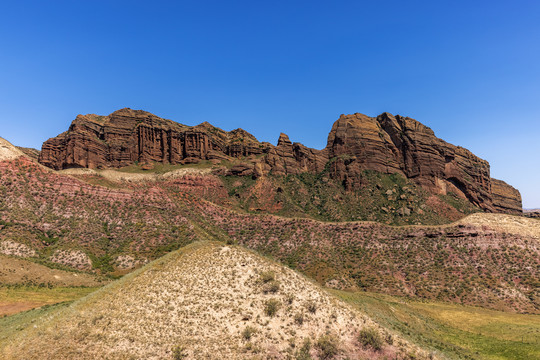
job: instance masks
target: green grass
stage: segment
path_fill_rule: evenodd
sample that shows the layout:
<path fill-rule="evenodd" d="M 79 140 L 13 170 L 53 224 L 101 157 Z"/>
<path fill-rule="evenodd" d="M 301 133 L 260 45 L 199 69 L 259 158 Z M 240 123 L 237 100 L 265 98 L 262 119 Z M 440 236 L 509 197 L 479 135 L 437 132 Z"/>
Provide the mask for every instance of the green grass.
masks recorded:
<path fill-rule="evenodd" d="M 65 308 L 72 302 L 64 302 L 52 305 L 46 305 L 39 308 L 0 318 L 0 350 L 8 340 L 13 336 L 26 328 L 43 316 L 45 316 L 63 308 Z"/>
<path fill-rule="evenodd" d="M 428 201 L 430 194 L 413 182 L 398 174 L 384 174 L 373 171 L 364 171 L 361 176 L 364 186 L 347 190 L 341 182 L 330 179 L 325 172 L 319 174 L 303 173 L 296 175 L 266 177 L 277 192 L 257 192 L 256 182 L 250 177 L 223 176 L 222 181 L 239 208 L 249 213 L 254 209 L 269 207 L 273 213 L 287 217 L 308 217 L 322 221 L 353 221 L 362 220 L 375 221 L 395 225 L 428 224 L 442 224 L 450 222 L 449 215 L 429 206 Z M 465 216 L 480 210 L 464 200 L 452 195 L 440 196 L 441 201 Z M 411 211 L 407 214 L 399 211 L 407 211 Z"/>
<path fill-rule="evenodd" d="M 431 349 L 437 354 L 450 359 L 529 359 L 540 358 L 540 315 L 518 314 L 485 309 L 483 308 L 435 302 L 423 302 L 411 301 L 403 298 L 365 292 L 353 293 L 338 291 L 331 291 L 338 297 L 366 313 L 382 325 L 394 330 L 414 342 Z"/>
<path fill-rule="evenodd" d="M 98 287 L 52 287 L 52 288 L 41 286 L 23 286 L 13 285 L 11 286 L 0 286 L 0 302 L 32 301 L 37 302 L 52 303 L 68 301 L 74 300 L 84 296 L 96 290 Z"/>
<path fill-rule="evenodd" d="M 26 328 L 43 316 L 64 308 L 77 299 L 81 298 L 93 292 L 99 288 L 93 287 L 59 287 L 51 288 L 35 286 L 0 286 L 0 304 L 19 304 L 31 302 L 40 307 L 30 310 L 21 312 L 8 316 L 2 316 L 0 313 L 0 349 L 7 339 Z"/>

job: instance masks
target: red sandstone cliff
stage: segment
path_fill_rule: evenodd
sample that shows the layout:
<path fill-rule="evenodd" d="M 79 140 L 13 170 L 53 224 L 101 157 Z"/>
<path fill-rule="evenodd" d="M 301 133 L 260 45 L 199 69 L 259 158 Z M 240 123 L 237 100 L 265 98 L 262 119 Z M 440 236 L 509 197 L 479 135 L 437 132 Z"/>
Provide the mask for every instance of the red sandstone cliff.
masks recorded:
<path fill-rule="evenodd" d="M 506 183 L 506 182 L 492 178 L 491 180 L 492 184 L 492 190 L 493 204 L 497 212 L 501 212 L 515 214 L 520 214 L 523 212 L 522 205 L 522 201 L 521 196 L 519 191 Z"/>
<path fill-rule="evenodd" d="M 494 210 L 491 197 L 490 171 L 488 162 L 477 157 L 466 149 L 449 144 L 435 136 L 432 130 L 414 119 L 384 113 L 375 118 L 368 117 L 362 114 L 342 115 L 335 123 L 329 135 L 327 148 L 330 159 L 334 159 L 330 169 L 334 176 L 343 180 L 345 185 L 354 187 L 361 178 L 361 172 L 366 169 L 387 173 L 399 173 L 423 186 L 433 193 L 444 194 L 450 191 L 470 200 L 474 204 L 490 211 Z"/>
<path fill-rule="evenodd" d="M 121 109 L 107 116 L 79 115 L 72 123 L 68 131 L 44 142 L 39 160 L 44 165 L 57 169 L 76 167 L 100 168 L 128 166 L 136 162 L 140 163 L 163 162 L 174 164 L 194 162 L 202 160 L 228 160 L 236 163 L 225 175 L 253 176 L 298 174 L 304 172 L 319 173 L 328 168 L 330 176 L 341 181 L 349 190 L 362 185 L 362 174 L 366 169 L 386 173 L 398 173 L 421 185 L 433 194 L 442 194 L 452 192 L 487 211 L 521 213 L 521 198 L 517 190 L 506 184 L 490 178 L 489 162 L 479 158 L 466 149 L 448 143 L 436 137 L 430 128 L 411 118 L 384 113 L 374 118 L 362 114 L 342 115 L 334 124 L 328 138 L 327 148 L 320 150 L 310 149 L 299 143 L 292 143 L 286 134 L 280 134 L 277 146 L 260 142 L 252 135 L 241 129 L 228 132 L 206 123 L 191 127 L 158 117 L 145 111 L 126 109 Z"/>

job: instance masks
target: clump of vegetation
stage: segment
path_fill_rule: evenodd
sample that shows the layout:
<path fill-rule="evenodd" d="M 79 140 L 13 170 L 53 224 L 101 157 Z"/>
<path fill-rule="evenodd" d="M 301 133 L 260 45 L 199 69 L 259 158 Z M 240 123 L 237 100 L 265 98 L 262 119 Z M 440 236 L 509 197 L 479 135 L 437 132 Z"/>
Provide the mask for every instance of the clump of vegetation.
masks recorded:
<path fill-rule="evenodd" d="M 260 281 L 265 284 L 275 280 L 275 272 L 271 271 L 264 271 L 260 273 Z"/>
<path fill-rule="evenodd" d="M 242 337 L 246 340 L 250 340 L 254 334 L 255 334 L 257 330 L 254 327 L 248 326 L 242 331 Z"/>
<path fill-rule="evenodd" d="M 304 315 L 301 313 L 296 313 L 294 316 L 294 320 L 296 324 L 301 325 L 304 323 Z"/>
<path fill-rule="evenodd" d="M 318 350 L 320 354 L 320 359 L 331 359 L 335 357 L 339 354 L 339 343 L 338 339 L 333 336 L 329 335 L 324 335 L 318 339 L 315 345 Z"/>
<path fill-rule="evenodd" d="M 305 306 L 308 311 L 313 314 L 316 313 L 317 309 L 317 304 L 312 300 L 311 300 L 307 302 Z"/>
<path fill-rule="evenodd" d="M 173 348 L 173 359 L 176 360 L 182 360 L 187 358 L 188 354 L 183 346 L 179 345 Z"/>
<path fill-rule="evenodd" d="M 312 358 L 310 354 L 311 346 L 312 348 L 311 340 L 308 338 L 306 338 L 303 343 L 301 347 L 296 351 L 295 355 L 295 359 L 298 360 L 312 360 Z"/>
<path fill-rule="evenodd" d="M 278 292 L 280 287 L 279 281 L 276 280 L 276 276 L 274 272 L 272 271 L 265 271 L 260 273 L 260 280 L 259 280 L 263 285 L 262 290 L 264 294 L 272 293 L 274 294 Z"/>
<path fill-rule="evenodd" d="M 366 347 L 370 347 L 374 350 L 377 351 L 381 350 L 384 342 L 381 336 L 375 329 L 371 328 L 364 328 L 359 331 L 358 340 L 362 346 Z"/>
<path fill-rule="evenodd" d="M 274 294 L 278 292 L 280 287 L 280 286 L 279 282 L 274 280 L 268 283 L 263 286 L 263 293 L 268 294 L 268 293 L 272 293 Z"/>
<path fill-rule="evenodd" d="M 267 316 L 271 317 L 275 316 L 281 305 L 280 301 L 276 299 L 270 299 L 265 302 L 265 305 L 264 312 Z"/>

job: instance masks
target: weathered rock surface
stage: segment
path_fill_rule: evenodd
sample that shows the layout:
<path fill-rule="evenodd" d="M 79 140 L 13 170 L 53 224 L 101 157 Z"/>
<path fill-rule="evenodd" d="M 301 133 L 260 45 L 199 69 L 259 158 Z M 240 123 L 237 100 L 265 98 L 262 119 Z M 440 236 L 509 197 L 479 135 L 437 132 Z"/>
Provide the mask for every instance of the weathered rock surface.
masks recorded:
<path fill-rule="evenodd" d="M 522 208 L 522 204 L 520 192 L 516 189 L 503 181 L 492 178 L 491 181 L 492 187 L 491 187 L 493 199 L 494 206 L 498 212 L 510 213 L 515 214 L 520 214 L 523 212 Z"/>
<path fill-rule="evenodd" d="M 79 115 L 73 122 L 68 131 L 44 142 L 39 159 L 41 163 L 54 169 L 61 169 L 77 167 L 90 168 L 124 167 L 137 162 L 142 165 L 160 162 L 175 164 L 197 163 L 203 160 L 209 160 L 216 164 L 223 160 L 233 161 L 234 165 L 228 169 L 217 170 L 222 175 L 250 176 L 259 177 L 269 174 L 278 175 L 298 174 L 303 172 L 320 173 L 327 168 L 332 178 L 340 180 L 348 190 L 362 186 L 363 171 L 372 170 L 388 174 L 400 174 L 418 183 L 433 194 L 446 194 L 452 192 L 487 211 L 521 212 L 521 198 L 518 191 L 507 185 L 491 180 L 489 163 L 461 147 L 450 144 L 436 137 L 430 128 L 411 118 L 384 113 L 375 118 L 361 114 L 343 115 L 335 122 L 329 135 L 326 148 L 321 150 L 310 149 L 299 143 L 292 143 L 288 136 L 282 133 L 276 146 L 260 142 L 252 135 L 241 129 L 228 132 L 213 126 L 207 122 L 191 127 L 161 118 L 141 110 L 121 109 L 107 116 Z"/>
<path fill-rule="evenodd" d="M 488 162 L 477 157 L 466 149 L 449 144 L 438 138 L 430 128 L 410 118 L 383 113 L 374 119 L 362 114 L 342 115 L 334 125 L 329 135 L 327 149 L 332 162 L 331 169 L 333 176 L 342 180 L 346 186 L 353 187 L 361 184 L 363 170 L 373 170 L 385 173 L 398 173 L 416 182 L 436 194 L 445 194 L 451 191 L 467 199 L 476 205 L 490 211 L 494 210 L 490 191 L 490 171 Z"/>

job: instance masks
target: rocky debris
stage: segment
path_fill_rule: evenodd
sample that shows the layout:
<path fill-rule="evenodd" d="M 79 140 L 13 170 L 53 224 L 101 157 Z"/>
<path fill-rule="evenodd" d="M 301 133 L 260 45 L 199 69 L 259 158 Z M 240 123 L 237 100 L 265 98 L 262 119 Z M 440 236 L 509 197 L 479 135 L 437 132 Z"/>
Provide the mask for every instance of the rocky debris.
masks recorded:
<path fill-rule="evenodd" d="M 120 255 L 115 259 L 114 263 L 116 268 L 121 270 L 125 270 L 132 269 L 138 266 L 146 264 L 148 261 L 147 259 L 139 260 L 130 255 Z"/>
<path fill-rule="evenodd" d="M 499 212 L 514 214 L 521 214 L 523 210 L 522 209 L 522 204 L 520 192 L 516 189 L 503 181 L 492 178 L 491 181 L 491 189 L 493 200 L 493 204 L 496 209 Z"/>
<path fill-rule="evenodd" d="M 430 128 L 411 118 L 385 113 L 373 118 L 362 114 L 343 115 L 335 122 L 329 135 L 326 148 L 322 150 L 311 149 L 299 143 L 293 143 L 286 134 L 281 133 L 276 146 L 259 141 L 245 130 L 239 129 L 228 132 L 213 126 L 207 122 L 191 127 L 161 118 L 141 110 L 121 109 L 107 116 L 79 115 L 73 122 L 68 131 L 46 141 L 43 145 L 39 160 L 43 164 L 54 169 L 78 168 L 117 168 L 139 163 L 148 168 L 154 162 L 177 164 L 191 164 L 206 160 L 217 166 L 224 160 L 233 162 L 233 168 L 216 170 L 216 174 L 224 175 L 261 177 L 270 174 L 278 176 L 307 172 L 318 173 L 328 170 L 331 177 L 338 180 L 349 190 L 363 186 L 363 171 L 372 170 L 387 174 L 400 174 L 412 180 L 434 194 L 454 194 L 487 211 L 520 212 L 521 198 L 517 190 L 499 183 L 492 185 L 489 163 L 479 158 L 466 149 L 448 143 L 436 137 Z"/>
<path fill-rule="evenodd" d="M 226 175 L 231 176 L 248 176 L 253 175 L 254 171 L 254 166 L 251 164 L 245 163 L 241 163 L 239 164 L 234 166 L 226 172 Z"/>
<path fill-rule="evenodd" d="M 92 263 L 90 259 L 87 254 L 82 251 L 78 250 L 57 250 L 50 259 L 53 262 L 64 265 L 70 267 L 82 270 L 88 270 L 92 268 Z"/>
<path fill-rule="evenodd" d="M 398 215 L 403 216 L 409 216 L 411 215 L 411 211 L 410 209 L 406 207 L 403 207 L 397 210 Z"/>
<path fill-rule="evenodd" d="M 21 257 L 24 258 L 37 256 L 37 252 L 35 250 L 24 244 L 8 240 L 0 242 L 0 253 L 2 254 Z"/>

